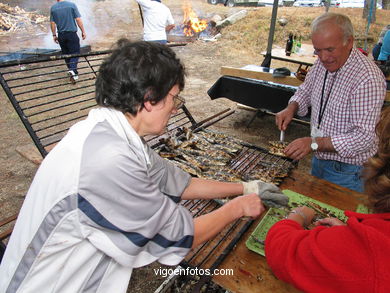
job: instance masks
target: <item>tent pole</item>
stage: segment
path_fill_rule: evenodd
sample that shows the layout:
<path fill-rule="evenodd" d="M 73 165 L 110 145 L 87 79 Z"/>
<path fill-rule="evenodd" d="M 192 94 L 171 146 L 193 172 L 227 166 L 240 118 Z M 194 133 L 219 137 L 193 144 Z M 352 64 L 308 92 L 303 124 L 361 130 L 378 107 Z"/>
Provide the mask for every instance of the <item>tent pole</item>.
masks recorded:
<path fill-rule="evenodd" d="M 270 27 L 270 32 L 269 32 L 267 48 L 266 55 L 261 65 L 263 67 L 270 67 L 271 61 L 271 55 L 272 47 L 274 36 L 276 20 L 277 15 L 278 5 L 279 0 L 274 0 L 272 12 Z"/>
<path fill-rule="evenodd" d="M 139 10 L 142 23 L 142 26 L 144 26 L 144 20 L 141 6 L 138 4 L 138 6 Z"/>

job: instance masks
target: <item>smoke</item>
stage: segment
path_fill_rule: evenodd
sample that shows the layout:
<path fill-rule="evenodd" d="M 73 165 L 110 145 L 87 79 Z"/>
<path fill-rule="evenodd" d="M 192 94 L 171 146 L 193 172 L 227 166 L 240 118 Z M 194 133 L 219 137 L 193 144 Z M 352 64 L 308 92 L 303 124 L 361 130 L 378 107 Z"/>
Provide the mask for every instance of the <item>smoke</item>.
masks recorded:
<path fill-rule="evenodd" d="M 93 0 L 65 0 L 70 2 L 74 2 L 77 6 L 80 13 L 87 37 L 85 40 L 82 40 L 80 28 L 78 29 L 78 33 L 80 40 L 81 46 L 90 44 L 88 43 L 102 37 L 119 22 L 130 24 L 132 19 L 131 12 L 131 1 L 111 0 L 105 0 L 101 1 Z M 50 29 L 49 29 L 48 33 L 44 38 L 44 44 L 46 48 L 59 48 L 58 44 L 54 43 Z M 50 10 L 51 5 L 48 9 Z"/>
<path fill-rule="evenodd" d="M 95 41 L 103 39 L 113 29 L 120 23 L 127 25 L 131 30 L 132 17 L 132 11 L 135 1 L 131 0 L 65 0 L 70 2 L 74 2 L 78 8 L 86 32 L 87 38 L 82 41 L 80 28 L 78 31 L 81 46 L 89 45 Z M 60 49 L 59 45 L 53 41 L 52 33 L 50 27 L 50 23 L 44 23 L 44 31 L 37 27 L 35 33 L 30 31 L 23 34 L 22 30 L 18 32 L 18 38 L 10 36 L 9 40 L 7 44 L 7 49 L 3 48 L 3 51 L 7 50 L 12 51 L 18 48 L 37 47 L 36 45 L 49 49 Z M 10 5 L 19 7 L 27 11 L 35 12 L 49 17 L 50 13 L 50 7 L 58 2 L 54 0 L 38 0 L 34 1 L 28 0 L 18 0 L 14 2 L 10 0 Z"/>
<path fill-rule="evenodd" d="M 87 40 L 82 40 L 81 36 L 81 32 L 78 27 L 78 33 L 80 40 L 81 45 L 88 43 L 88 38 L 93 37 L 96 33 L 95 18 L 93 15 L 93 7 L 95 1 L 89 0 L 66 0 L 75 3 L 81 15 L 81 17 L 87 36 Z M 55 49 L 60 47 L 53 40 L 52 33 L 50 29 L 50 23 L 48 32 L 45 36 L 43 41 L 44 47 L 50 49 Z M 50 15 L 50 8 L 52 5 L 48 8 L 48 15 Z M 53 6 L 57 1 L 52 1 Z"/>

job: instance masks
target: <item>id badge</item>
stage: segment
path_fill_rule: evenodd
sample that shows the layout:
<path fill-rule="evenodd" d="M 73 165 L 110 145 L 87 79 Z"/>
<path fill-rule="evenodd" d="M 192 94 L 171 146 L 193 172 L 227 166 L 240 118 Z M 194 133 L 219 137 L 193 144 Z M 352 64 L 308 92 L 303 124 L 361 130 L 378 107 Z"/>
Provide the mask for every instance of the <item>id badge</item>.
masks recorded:
<path fill-rule="evenodd" d="M 311 132 L 311 137 L 323 137 L 323 132 L 317 127 L 312 127 Z"/>

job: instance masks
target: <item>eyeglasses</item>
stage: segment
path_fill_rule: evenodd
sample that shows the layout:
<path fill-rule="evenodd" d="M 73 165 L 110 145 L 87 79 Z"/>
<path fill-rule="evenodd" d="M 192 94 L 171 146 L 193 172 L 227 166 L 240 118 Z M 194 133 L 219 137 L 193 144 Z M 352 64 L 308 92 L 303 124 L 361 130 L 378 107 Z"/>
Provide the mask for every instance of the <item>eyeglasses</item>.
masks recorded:
<path fill-rule="evenodd" d="M 175 109 L 179 109 L 184 105 L 186 101 L 184 100 L 186 99 L 178 95 L 172 95 L 170 92 L 169 95 L 173 96 L 174 105 Z"/>

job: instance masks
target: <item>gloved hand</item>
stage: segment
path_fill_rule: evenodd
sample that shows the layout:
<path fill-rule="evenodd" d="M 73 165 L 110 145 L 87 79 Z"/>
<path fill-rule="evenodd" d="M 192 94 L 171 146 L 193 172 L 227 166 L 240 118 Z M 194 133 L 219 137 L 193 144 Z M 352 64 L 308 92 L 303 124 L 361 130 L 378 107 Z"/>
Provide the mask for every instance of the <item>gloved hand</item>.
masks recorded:
<path fill-rule="evenodd" d="M 244 186 L 244 190 L 243 194 L 255 193 L 258 194 L 264 204 L 270 207 L 275 207 L 279 208 L 288 206 L 289 198 L 281 192 L 281 190 L 275 185 L 270 183 L 266 183 L 260 180 L 256 180 L 254 181 L 246 182 L 242 182 L 243 186 Z"/>

